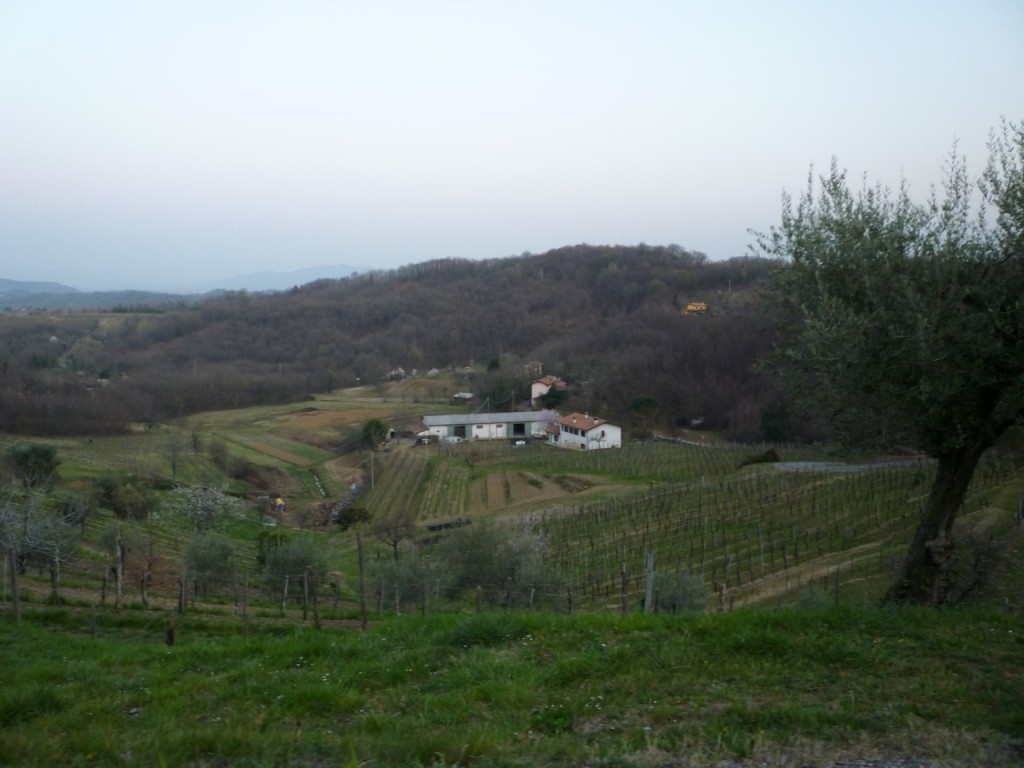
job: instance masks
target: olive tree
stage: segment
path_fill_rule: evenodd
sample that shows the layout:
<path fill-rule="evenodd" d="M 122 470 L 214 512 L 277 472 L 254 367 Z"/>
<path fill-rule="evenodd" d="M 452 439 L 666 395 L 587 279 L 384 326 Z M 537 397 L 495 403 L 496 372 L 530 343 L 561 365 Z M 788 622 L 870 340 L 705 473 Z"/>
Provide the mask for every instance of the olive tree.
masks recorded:
<path fill-rule="evenodd" d="M 416 513 L 414 509 L 397 506 L 374 516 L 370 524 L 370 532 L 389 547 L 396 562 L 400 559 L 403 542 L 411 541 L 417 532 Z"/>
<path fill-rule="evenodd" d="M 361 437 L 364 445 L 372 451 L 377 451 L 387 439 L 390 431 L 390 428 L 387 422 L 379 418 L 372 418 L 364 423 L 361 433 Z"/>
<path fill-rule="evenodd" d="M 81 534 L 76 520 L 73 515 L 69 517 L 63 510 L 49 506 L 40 508 L 32 520 L 25 543 L 28 552 L 45 560 L 50 576 L 50 602 L 56 604 L 64 602 L 60 592 L 60 583 L 63 564 L 74 556 L 76 546 Z"/>
<path fill-rule="evenodd" d="M 896 191 L 878 185 L 852 190 L 836 161 L 816 185 L 813 174 L 797 202 L 785 196 L 780 225 L 758 239 L 761 251 L 785 262 L 778 270 L 776 300 L 791 321 L 774 359 L 829 414 L 838 434 L 853 444 L 913 447 L 936 460 L 934 478 L 901 571 L 889 594 L 890 600 L 920 604 L 941 603 L 941 572 L 954 552 L 954 523 L 980 459 L 1024 414 L 1024 126 L 1006 123 L 991 138 L 989 164 L 975 184 L 968 175 L 965 162 L 954 153 L 947 167 L 944 188 L 922 204 L 912 201 L 905 183 Z M 980 191 L 980 205 L 971 197 Z"/>
<path fill-rule="evenodd" d="M 6 462 L 26 490 L 31 490 L 37 488 L 49 489 L 54 485 L 58 477 L 60 461 L 55 446 L 39 443 L 19 444 L 7 449 L 5 456 Z"/>
<path fill-rule="evenodd" d="M 264 582 L 269 593 L 283 595 L 284 599 L 301 597 L 301 583 L 307 573 L 311 576 L 315 583 L 322 581 L 328 571 L 328 563 L 327 552 L 321 540 L 310 537 L 283 537 L 266 549 L 263 571 Z"/>
<path fill-rule="evenodd" d="M 20 622 L 21 610 L 19 576 L 23 564 L 31 547 L 32 529 L 32 520 L 41 506 L 41 495 L 37 493 L 27 493 L 19 490 L 5 489 L 0 495 L 0 543 L 10 582 L 11 601 L 14 623 Z"/>
<path fill-rule="evenodd" d="M 186 571 L 195 586 L 196 593 L 210 596 L 225 588 L 235 588 L 237 580 L 237 571 L 235 554 L 230 540 L 218 534 L 199 530 L 193 535 L 184 553 Z"/>
<path fill-rule="evenodd" d="M 508 608 L 512 607 L 555 606 L 563 596 L 559 580 L 545 565 L 546 543 L 542 535 L 528 526 L 510 527 L 484 520 L 475 524 L 459 528 L 441 542 L 439 549 L 441 564 L 438 571 L 444 572 L 449 595 L 453 597 L 475 590 L 488 605 L 498 605 Z"/>
<path fill-rule="evenodd" d="M 401 559 L 382 557 L 371 561 L 367 568 L 368 580 L 378 591 L 380 609 L 392 607 L 396 613 L 401 611 L 403 605 L 411 605 L 419 603 L 425 614 L 431 594 L 447 589 L 448 583 L 448 574 L 431 555 L 429 549 L 414 548 L 409 550 Z"/>

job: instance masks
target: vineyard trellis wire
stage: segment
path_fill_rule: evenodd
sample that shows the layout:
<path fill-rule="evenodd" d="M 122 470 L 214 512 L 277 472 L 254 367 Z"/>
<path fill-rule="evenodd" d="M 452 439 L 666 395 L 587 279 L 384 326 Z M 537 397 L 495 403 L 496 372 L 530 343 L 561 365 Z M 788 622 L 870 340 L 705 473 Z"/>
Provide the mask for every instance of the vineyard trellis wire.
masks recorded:
<path fill-rule="evenodd" d="M 819 582 L 832 591 L 840 578 L 887 579 L 896 564 L 926 494 L 932 468 L 926 460 L 908 459 L 867 466 L 816 464 L 801 472 L 783 472 L 768 464 L 737 470 L 742 458 L 759 449 L 743 446 L 644 445 L 619 451 L 583 452 L 552 450 L 506 452 L 518 469 L 550 476 L 560 473 L 606 474 L 635 481 L 633 491 L 615 496 L 550 506 L 525 518 L 547 545 L 548 563 L 559 589 L 568 583 L 574 608 L 618 609 L 624 590 L 631 605 L 642 603 L 646 578 L 644 559 L 651 554 L 661 570 L 689 571 L 704 579 L 709 592 L 733 603 L 765 598 L 765 594 L 787 595 Z M 998 459 L 989 462 L 974 483 L 967 506 L 985 504 L 985 488 L 1012 475 L 1017 463 Z M 798 458 L 819 458 L 808 448 Z"/>

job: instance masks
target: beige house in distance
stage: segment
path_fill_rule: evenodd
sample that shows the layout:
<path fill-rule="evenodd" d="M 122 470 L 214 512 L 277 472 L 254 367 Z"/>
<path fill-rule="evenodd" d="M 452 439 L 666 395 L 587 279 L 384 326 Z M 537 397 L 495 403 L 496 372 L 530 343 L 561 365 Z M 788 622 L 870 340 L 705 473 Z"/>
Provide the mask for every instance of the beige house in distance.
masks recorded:
<path fill-rule="evenodd" d="M 530 399 L 531 407 L 536 407 L 537 400 L 549 392 L 552 388 L 561 389 L 566 389 L 566 383 L 556 376 L 548 375 L 534 381 L 531 386 L 531 397 Z"/>

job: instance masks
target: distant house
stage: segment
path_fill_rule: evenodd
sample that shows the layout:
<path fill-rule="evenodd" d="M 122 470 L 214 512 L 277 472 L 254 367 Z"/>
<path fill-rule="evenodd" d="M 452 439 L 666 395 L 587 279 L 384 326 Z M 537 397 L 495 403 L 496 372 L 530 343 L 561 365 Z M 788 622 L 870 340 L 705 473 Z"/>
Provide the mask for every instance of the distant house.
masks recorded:
<path fill-rule="evenodd" d="M 524 364 L 522 368 L 523 373 L 527 376 L 536 378 L 541 376 L 543 372 L 543 363 L 540 361 L 531 361 Z"/>
<path fill-rule="evenodd" d="M 531 406 L 535 407 L 538 400 L 549 392 L 553 388 L 560 390 L 564 390 L 568 385 L 557 376 L 547 375 L 534 381 L 531 386 Z"/>
<path fill-rule="evenodd" d="M 560 447 L 586 450 L 621 447 L 621 428 L 601 418 L 584 413 L 573 413 L 555 421 L 547 431 L 549 443 Z"/>
<path fill-rule="evenodd" d="M 552 411 L 431 415 L 423 417 L 424 430 L 420 433 L 421 437 L 443 440 L 450 437 L 456 437 L 465 440 L 487 440 L 543 437 L 548 426 L 559 418 L 559 413 Z"/>

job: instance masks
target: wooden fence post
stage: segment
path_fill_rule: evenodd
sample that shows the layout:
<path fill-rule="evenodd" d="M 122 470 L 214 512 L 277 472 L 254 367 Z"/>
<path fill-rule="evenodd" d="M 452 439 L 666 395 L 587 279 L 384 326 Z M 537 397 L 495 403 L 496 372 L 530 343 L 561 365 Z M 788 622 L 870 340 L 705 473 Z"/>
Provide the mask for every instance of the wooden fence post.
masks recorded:
<path fill-rule="evenodd" d="M 179 614 L 184 614 L 187 607 L 187 571 L 183 568 L 181 576 L 179 578 L 179 589 L 178 610 Z"/>
<path fill-rule="evenodd" d="M 241 601 L 242 616 L 244 632 L 247 636 L 249 629 L 249 618 L 247 610 L 247 602 L 248 572 L 245 572 L 243 577 Z"/>
<path fill-rule="evenodd" d="M 303 622 L 307 622 L 309 599 L 309 580 L 311 567 L 307 565 L 303 570 L 302 581 L 303 594 L 302 595 L 302 618 Z"/>
<path fill-rule="evenodd" d="M 644 608 L 644 613 L 651 613 L 654 609 L 654 589 L 655 575 L 654 554 L 652 550 L 647 550 L 645 554 L 645 585 Z"/>
<path fill-rule="evenodd" d="M 620 592 L 621 612 L 624 616 L 628 611 L 628 573 L 627 573 L 625 561 L 622 561 L 621 566 L 621 579 Z"/>
<path fill-rule="evenodd" d="M 363 550 L 361 534 L 357 532 L 356 538 L 357 546 L 359 577 L 359 595 L 361 622 L 361 630 L 365 632 L 368 624 L 365 585 Z"/>
<path fill-rule="evenodd" d="M 314 626 L 318 631 L 321 629 L 321 622 L 319 612 L 316 585 L 316 580 L 310 577 L 309 582 L 309 591 L 312 607 Z M 310 573 L 312 576 L 311 568 L 309 568 Z"/>

